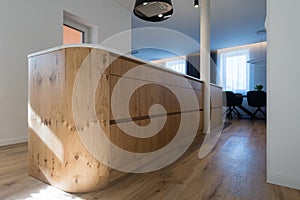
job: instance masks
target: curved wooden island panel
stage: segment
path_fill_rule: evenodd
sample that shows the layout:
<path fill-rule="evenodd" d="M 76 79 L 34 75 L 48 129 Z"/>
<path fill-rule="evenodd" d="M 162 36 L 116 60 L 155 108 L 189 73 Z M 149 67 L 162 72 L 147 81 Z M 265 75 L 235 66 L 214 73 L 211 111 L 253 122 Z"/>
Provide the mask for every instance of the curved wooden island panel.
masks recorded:
<path fill-rule="evenodd" d="M 70 46 L 29 55 L 29 74 L 28 85 L 29 89 L 28 112 L 29 136 L 29 175 L 69 192 L 90 192 L 106 187 L 113 181 L 126 174 L 116 170 L 97 159 L 97 155 L 90 152 L 99 148 L 99 142 L 89 136 L 88 140 L 90 144 L 86 145 L 86 140 L 82 140 L 81 131 L 90 130 L 98 124 L 104 132 L 105 136 L 116 146 L 129 152 L 138 153 L 155 152 L 174 140 L 180 122 L 186 117 L 198 116 L 196 133 L 189 133 L 193 132 L 191 124 L 185 124 L 183 128 L 189 134 L 200 134 L 203 127 L 202 117 L 203 113 L 203 85 L 201 81 L 163 68 L 106 50 L 93 47 L 79 46 Z M 145 127 L 150 124 L 153 119 L 159 121 L 166 117 L 165 123 L 162 128 L 154 126 L 158 130 L 157 134 L 147 137 L 138 137 L 127 134 L 119 127 L 125 127 L 132 122 L 139 127 Z M 78 99 L 87 104 L 78 108 L 81 115 L 80 125 L 76 124 L 76 116 L 73 111 Z M 188 98 L 182 103 L 178 97 L 191 97 L 195 95 L 197 104 Z M 95 111 L 93 118 L 86 116 L 88 108 Z M 109 150 L 101 153 L 110 155 L 109 160 L 114 156 Z M 78 78 L 79 72 L 84 74 L 84 79 Z M 130 86 L 137 88 L 133 91 L 129 91 Z M 85 71 L 80 71 L 83 66 L 87 67 Z M 125 98 L 129 92 L 128 103 Z M 117 118 L 114 112 L 120 112 Z M 190 123 L 195 123 L 193 119 L 189 119 Z M 94 105 L 89 104 L 91 98 Z M 162 106 L 153 109 L 158 104 Z M 91 91 L 85 90 L 91 87 Z M 94 81 L 98 84 L 93 86 Z"/>

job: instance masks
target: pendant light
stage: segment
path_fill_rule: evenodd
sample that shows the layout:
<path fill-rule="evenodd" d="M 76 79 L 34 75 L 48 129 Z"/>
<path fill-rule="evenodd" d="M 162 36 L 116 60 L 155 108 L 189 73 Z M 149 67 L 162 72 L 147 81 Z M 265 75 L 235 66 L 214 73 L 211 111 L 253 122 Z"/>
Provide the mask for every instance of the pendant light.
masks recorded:
<path fill-rule="evenodd" d="M 260 36 L 260 41 L 256 47 L 255 48 L 255 58 L 247 61 L 247 63 L 252 64 L 258 66 L 265 66 L 266 64 L 266 51 L 263 43 L 265 35 L 266 35 L 266 30 L 264 29 L 257 31 L 257 35 Z"/>
<path fill-rule="evenodd" d="M 171 1 L 172 0 L 136 0 L 135 6 L 133 11 L 136 16 L 141 19 L 152 22 L 157 22 L 165 20 L 169 18 L 173 13 L 173 7 Z"/>
<path fill-rule="evenodd" d="M 194 0 L 194 7 L 197 8 L 199 7 L 199 0 Z"/>

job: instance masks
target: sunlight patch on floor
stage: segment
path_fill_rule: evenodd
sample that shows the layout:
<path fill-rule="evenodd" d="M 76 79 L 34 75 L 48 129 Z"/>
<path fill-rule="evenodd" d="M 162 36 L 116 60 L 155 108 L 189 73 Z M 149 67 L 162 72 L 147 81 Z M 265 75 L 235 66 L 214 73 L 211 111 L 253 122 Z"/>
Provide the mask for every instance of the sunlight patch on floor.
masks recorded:
<path fill-rule="evenodd" d="M 30 197 L 29 197 L 24 200 L 83 200 L 83 199 L 78 197 L 74 195 L 69 194 L 63 191 L 52 186 L 47 186 L 46 188 L 42 189 L 39 191 L 35 193 L 30 194 Z"/>

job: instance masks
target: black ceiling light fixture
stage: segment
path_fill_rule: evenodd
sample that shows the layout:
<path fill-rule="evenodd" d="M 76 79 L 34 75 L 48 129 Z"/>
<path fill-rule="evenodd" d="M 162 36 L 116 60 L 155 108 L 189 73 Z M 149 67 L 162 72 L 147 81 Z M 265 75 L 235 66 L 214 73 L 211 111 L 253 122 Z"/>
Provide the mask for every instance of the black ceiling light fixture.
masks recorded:
<path fill-rule="evenodd" d="M 136 16 L 144 20 L 152 22 L 157 22 L 165 20 L 169 18 L 173 13 L 173 7 L 171 1 L 172 0 L 136 0 L 135 6 L 133 11 Z"/>
<path fill-rule="evenodd" d="M 194 7 L 197 8 L 199 7 L 199 0 L 194 0 Z"/>

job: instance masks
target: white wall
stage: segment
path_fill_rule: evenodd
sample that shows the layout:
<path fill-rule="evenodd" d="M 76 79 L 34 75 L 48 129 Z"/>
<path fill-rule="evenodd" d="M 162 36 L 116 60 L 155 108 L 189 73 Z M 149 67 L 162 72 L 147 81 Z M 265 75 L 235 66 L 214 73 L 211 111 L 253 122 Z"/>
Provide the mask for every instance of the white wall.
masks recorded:
<path fill-rule="evenodd" d="M 299 128 L 300 112 L 300 86 L 299 82 L 300 78 L 299 52 L 300 44 L 300 29 L 299 22 L 300 14 L 299 10 L 300 6 L 300 1 L 296 0 L 268 0 L 267 12 L 269 21 L 267 30 L 268 34 L 268 67 L 267 71 L 268 81 L 268 109 L 267 132 L 267 176 L 268 182 L 300 189 L 300 132 Z"/>
<path fill-rule="evenodd" d="M 63 10 L 66 10 L 90 22 L 90 23 L 98 26 L 99 36 L 99 41 L 103 41 L 110 36 L 131 28 L 131 13 L 111 0 L 25 0 L 1 0 L 0 13 L 0 23 L 1 27 L 0 36 L 0 145 L 15 143 L 27 140 L 27 55 L 34 52 L 57 46 L 62 44 L 62 34 Z M 112 47 L 123 51 L 130 50 L 131 40 L 131 35 L 123 35 L 122 43 Z"/>

